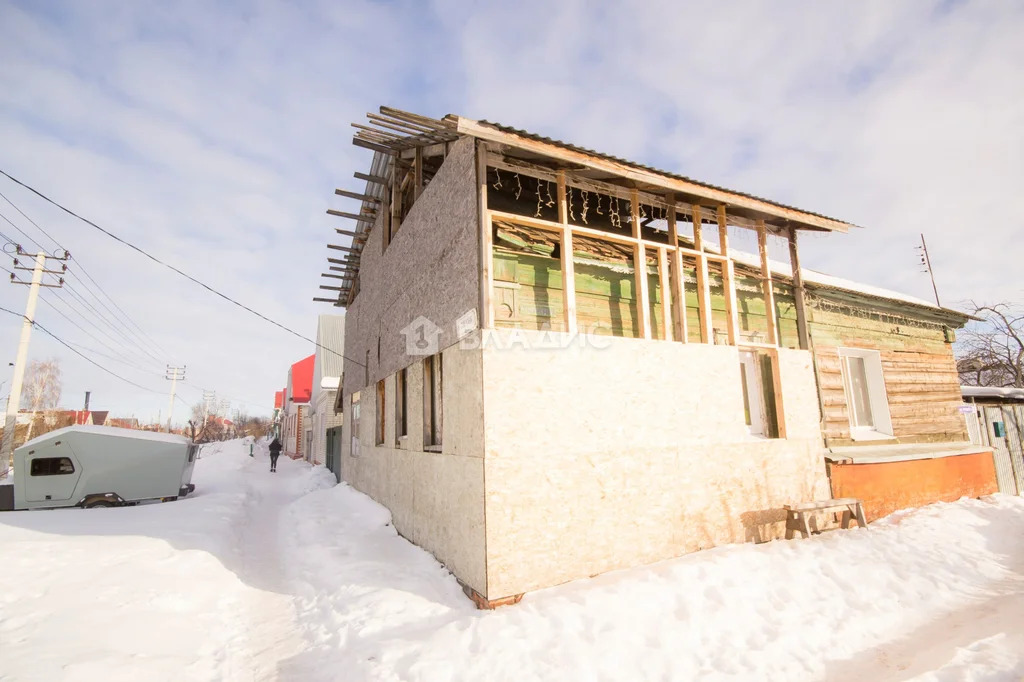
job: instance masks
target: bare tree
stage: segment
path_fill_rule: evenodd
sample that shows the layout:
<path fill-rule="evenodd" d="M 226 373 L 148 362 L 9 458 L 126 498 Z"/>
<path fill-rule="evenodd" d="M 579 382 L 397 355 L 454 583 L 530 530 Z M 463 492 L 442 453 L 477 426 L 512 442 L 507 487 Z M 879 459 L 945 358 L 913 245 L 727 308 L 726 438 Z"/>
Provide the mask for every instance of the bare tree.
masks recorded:
<path fill-rule="evenodd" d="M 968 326 L 961 335 L 957 350 L 957 366 L 961 383 L 967 385 L 1024 388 L 1024 312 L 1020 305 L 1005 302 L 981 305 L 972 303 L 972 314 L 983 319 Z"/>
<path fill-rule="evenodd" d="M 34 361 L 30 363 L 26 371 L 21 400 L 22 408 L 31 411 L 33 418 L 29 428 L 27 439 L 31 439 L 36 421 L 34 417 L 41 411 L 55 409 L 60 399 L 62 390 L 61 371 L 59 361 L 52 358 L 44 361 Z"/>

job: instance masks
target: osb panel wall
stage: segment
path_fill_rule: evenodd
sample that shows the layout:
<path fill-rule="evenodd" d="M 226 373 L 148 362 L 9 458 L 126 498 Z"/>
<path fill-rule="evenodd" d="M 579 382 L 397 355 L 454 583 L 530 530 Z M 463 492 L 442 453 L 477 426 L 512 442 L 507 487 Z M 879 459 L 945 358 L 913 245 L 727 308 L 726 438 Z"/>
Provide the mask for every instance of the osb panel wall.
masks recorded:
<path fill-rule="evenodd" d="M 488 598 L 495 599 L 617 569 L 653 562 L 723 543 L 779 537 L 784 523 L 782 504 L 827 496 L 827 484 L 820 446 L 815 388 L 809 352 L 780 350 L 780 366 L 790 440 L 768 440 L 749 437 L 744 425 L 738 351 L 733 347 L 603 338 L 608 347 L 543 350 L 485 348 L 484 353 Z"/>
<path fill-rule="evenodd" d="M 362 364 L 369 357 L 369 381 L 362 366 L 346 359 L 343 390 L 346 395 L 393 373 L 416 359 L 407 355 L 403 330 L 419 316 L 425 317 L 441 328 L 439 347 L 443 348 L 455 342 L 454 321 L 465 312 L 479 306 L 479 229 L 474 142 L 470 137 L 454 143 L 441 167 L 415 203 L 391 243 L 383 253 L 383 220 L 379 218 L 373 227 L 361 255 L 360 291 L 346 313 L 345 354 Z"/>
<path fill-rule="evenodd" d="M 411 541 L 430 552 L 462 581 L 481 593 L 486 589 L 484 546 L 484 509 L 482 425 L 481 353 L 452 347 L 443 352 L 442 410 L 444 415 L 442 453 L 423 452 L 423 361 L 415 360 L 407 368 L 407 411 L 408 437 L 399 441 L 396 437 L 394 373 L 385 378 L 385 437 L 383 446 L 376 445 L 376 391 L 373 385 L 361 393 L 360 456 L 351 457 L 351 445 L 347 438 L 342 445 L 342 478 L 356 489 L 368 495 L 391 511 L 396 530 Z M 352 434 L 351 409 L 345 404 L 345 435 Z"/>
<path fill-rule="evenodd" d="M 826 435 L 831 445 L 851 445 L 849 414 L 841 370 L 838 346 L 879 350 L 894 435 L 900 443 L 959 442 L 968 440 L 965 423 L 958 411 L 962 398 L 951 344 L 945 343 L 941 325 L 903 316 L 896 316 L 853 306 L 837 305 L 824 299 L 812 298 L 810 327 L 817 362 L 826 422 Z"/>
<path fill-rule="evenodd" d="M 867 521 L 883 517 L 897 510 L 921 506 L 940 501 L 952 502 L 964 496 L 977 497 L 998 492 L 994 461 L 991 451 L 943 458 L 864 464 L 830 464 L 833 497 L 856 497 L 862 500 Z"/>

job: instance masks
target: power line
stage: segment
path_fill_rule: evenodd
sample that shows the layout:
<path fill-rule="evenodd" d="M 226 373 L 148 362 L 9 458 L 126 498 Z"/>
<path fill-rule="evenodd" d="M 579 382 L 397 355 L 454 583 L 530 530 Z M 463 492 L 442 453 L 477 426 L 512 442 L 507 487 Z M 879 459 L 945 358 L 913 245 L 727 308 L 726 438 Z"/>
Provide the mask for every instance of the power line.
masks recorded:
<path fill-rule="evenodd" d="M 28 233 L 23 230 L 16 224 L 8 218 L 5 214 L 0 213 L 0 217 L 8 223 L 24 236 L 41 251 L 46 251 L 46 249 L 42 247 L 42 245 L 31 237 Z"/>
<path fill-rule="evenodd" d="M 3 198 L 6 202 L 44 234 L 48 238 L 60 249 L 64 249 L 62 245 L 45 230 L 29 217 L 5 195 L 0 191 L 0 198 Z"/>
<path fill-rule="evenodd" d="M 69 209 L 30 186 L 22 182 L 0 168 L 0 173 L 15 183 L 35 194 L 47 202 L 151 260 L 171 270 L 215 295 L 275 326 L 321 349 L 335 354 L 360 366 L 365 367 L 364 363 L 324 346 L 270 318 L 223 293 L 172 265 L 163 261 L 139 247 L 131 243 Z"/>
<path fill-rule="evenodd" d="M 88 272 L 83 264 L 76 262 L 80 270 L 111 303 L 121 312 L 122 320 L 126 322 L 147 337 L 148 341 L 166 356 L 171 355 L 145 332 L 116 302 Z M 67 249 L 55 238 L 27 214 L 8 197 L 0 191 L 0 196 L 25 219 L 34 226 L 55 244 L 59 250 L 63 250 L 67 254 Z M 92 289 L 85 281 L 78 278 L 84 289 L 116 318 L 117 316 Z M 143 345 L 147 342 L 142 341 Z"/>
<path fill-rule="evenodd" d="M 87 330 L 72 319 L 46 298 L 39 299 L 48 306 L 55 312 L 95 341 L 113 353 L 119 353 L 119 351 Z M 106 355 L 96 350 L 87 348 L 89 351 L 144 372 L 156 374 L 156 372 L 134 363 L 127 360 Z M 76 309 L 58 296 L 54 295 L 57 300 L 68 306 L 69 309 L 79 314 L 84 320 L 90 321 Z M 80 347 L 85 348 L 77 344 L 72 344 Z"/>
<path fill-rule="evenodd" d="M 111 375 L 137 388 L 154 393 L 163 394 L 163 392 L 154 390 L 141 385 L 123 377 L 101 365 L 74 348 L 37 322 L 29 320 L 32 325 L 38 328 L 52 338 L 91 364 Z M 27 319 L 24 315 L 2 307 L 0 307 L 0 311 L 14 315 L 23 319 Z"/>

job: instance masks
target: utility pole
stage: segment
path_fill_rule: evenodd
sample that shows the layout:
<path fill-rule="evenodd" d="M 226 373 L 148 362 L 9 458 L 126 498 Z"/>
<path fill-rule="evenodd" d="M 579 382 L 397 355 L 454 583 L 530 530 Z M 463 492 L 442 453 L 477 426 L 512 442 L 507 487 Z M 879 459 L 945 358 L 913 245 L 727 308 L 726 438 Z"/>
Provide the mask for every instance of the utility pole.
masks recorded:
<path fill-rule="evenodd" d="M 70 255 L 65 251 L 62 257 L 48 255 L 40 250 L 35 256 L 34 267 L 30 268 L 20 264 L 18 259 L 14 258 L 14 269 L 19 270 L 32 271 L 31 281 L 18 280 L 15 272 L 10 275 L 10 283 L 29 285 L 29 292 L 15 364 L 7 406 L 2 443 L 0 443 L 0 478 L 6 477 L 12 464 L 17 418 L 26 365 L 28 350 L 40 287 L 60 288 L 64 282 L 63 277 L 59 278 L 58 284 L 42 284 L 43 274 L 63 275 L 66 270 L 66 264 L 59 270 L 46 270 L 46 260 L 51 259 L 66 261 Z M 29 255 L 18 246 L 16 256 Z"/>
<path fill-rule="evenodd" d="M 171 380 L 170 402 L 169 413 L 167 423 L 167 433 L 171 433 L 171 424 L 173 417 L 173 413 L 177 380 L 185 380 L 185 366 L 180 367 L 167 365 L 165 379 Z"/>
<path fill-rule="evenodd" d="M 937 307 L 941 307 L 934 276 L 925 240 L 923 233 L 921 233 L 921 246 L 916 248 L 921 249 L 921 263 L 925 268 L 924 272 L 927 272 L 930 276 Z"/>

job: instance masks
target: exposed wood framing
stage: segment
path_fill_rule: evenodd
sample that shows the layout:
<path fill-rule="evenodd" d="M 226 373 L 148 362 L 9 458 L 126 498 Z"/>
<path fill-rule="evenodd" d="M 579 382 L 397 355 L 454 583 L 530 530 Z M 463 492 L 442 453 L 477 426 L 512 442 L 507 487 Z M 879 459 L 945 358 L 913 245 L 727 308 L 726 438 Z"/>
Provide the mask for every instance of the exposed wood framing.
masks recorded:
<path fill-rule="evenodd" d="M 335 189 L 335 195 L 356 199 L 363 201 L 380 204 L 381 200 L 373 196 L 365 194 L 339 189 Z"/>
<path fill-rule="evenodd" d="M 684 271 L 682 264 L 682 255 L 677 249 L 670 252 L 671 280 L 674 285 L 671 296 L 673 313 L 673 339 L 684 343 L 688 343 L 688 325 L 686 315 L 685 282 Z M 675 196 L 671 193 L 666 196 L 669 243 L 671 247 L 678 247 L 677 213 L 675 207 Z"/>
<path fill-rule="evenodd" d="M 458 133 L 464 134 L 529 151 L 554 159 L 614 174 L 637 183 L 641 183 L 662 191 L 670 191 L 736 207 L 762 214 L 756 217 L 780 219 L 810 228 L 846 232 L 851 226 L 846 223 L 775 204 L 764 200 L 643 169 L 635 166 L 569 148 L 504 131 L 471 119 L 456 117 Z"/>
<path fill-rule="evenodd" d="M 702 211 L 700 205 L 693 205 L 692 210 L 694 241 L 694 248 L 698 253 L 696 257 L 696 271 L 698 308 L 701 342 L 706 344 L 713 343 L 713 337 L 711 315 L 711 305 L 707 254 L 706 256 L 703 251 L 703 238 Z"/>
<path fill-rule="evenodd" d="M 482 329 L 494 329 L 494 312 L 492 300 L 493 282 L 493 258 L 491 216 L 488 210 L 487 195 L 487 144 L 482 142 L 476 142 L 477 181 L 479 200 L 480 259 L 480 297 L 479 301 L 480 315 L 480 325 Z"/>
<path fill-rule="evenodd" d="M 355 178 L 379 185 L 383 187 L 387 186 L 389 182 L 387 178 L 380 176 L 367 174 L 359 172 L 355 172 L 354 175 Z"/>
<path fill-rule="evenodd" d="M 368 233 L 362 232 L 354 232 L 337 228 L 335 228 L 336 233 L 347 236 L 353 237 L 355 241 L 365 241 Z"/>
<path fill-rule="evenodd" d="M 333 209 L 327 209 L 327 214 L 334 216 L 351 219 L 372 224 L 376 220 L 374 216 L 355 214 L 340 211 Z"/>
<path fill-rule="evenodd" d="M 400 228 L 402 205 L 402 192 L 400 182 L 399 162 L 396 158 L 391 165 L 391 187 L 389 195 L 390 201 L 389 219 L 385 221 L 383 231 L 383 249 L 387 248 L 391 241 L 395 232 Z"/>
<path fill-rule="evenodd" d="M 341 291 L 345 289 L 346 288 L 341 287 L 325 285 L 320 285 L 319 288 L 325 290 Z"/>
<path fill-rule="evenodd" d="M 339 275 L 328 273 L 321 273 L 321 277 L 337 279 L 347 279 L 347 277 L 343 275 Z"/>
<path fill-rule="evenodd" d="M 635 279 L 637 287 L 637 300 L 638 318 L 642 332 L 642 338 L 651 339 L 651 324 L 649 306 L 649 297 L 645 246 L 641 238 L 639 215 L 639 206 L 638 193 L 634 190 L 631 194 L 631 216 L 632 236 L 634 240 L 634 261 Z"/>
<path fill-rule="evenodd" d="M 353 138 L 353 145 L 356 146 L 389 155 L 394 155 L 395 151 L 390 147 L 374 142 L 369 142 L 359 138 Z"/>
<path fill-rule="evenodd" d="M 673 326 L 673 318 L 672 307 L 675 297 L 671 290 L 670 280 L 668 266 L 667 248 L 658 248 L 658 255 L 659 279 L 661 293 L 661 298 L 662 320 L 665 340 L 673 340 L 676 332 Z"/>
<path fill-rule="evenodd" d="M 353 248 L 330 244 L 327 244 L 327 248 L 331 249 L 336 250 L 344 251 L 352 253 L 359 253 L 360 249 Z"/>
<path fill-rule="evenodd" d="M 774 345 L 778 343 L 777 325 L 773 284 L 767 241 L 767 229 L 764 223 L 760 220 L 757 231 L 759 252 L 761 264 L 761 282 L 766 311 L 767 333 L 767 343 Z"/>
<path fill-rule="evenodd" d="M 727 320 L 727 327 L 728 341 L 730 345 L 736 345 L 739 340 L 739 329 L 735 290 L 734 270 L 732 261 L 729 257 L 729 243 L 726 207 L 720 204 L 717 209 L 717 216 L 719 231 L 720 254 L 727 259 L 723 265 L 722 271 L 724 296 Z"/>
<path fill-rule="evenodd" d="M 564 327 L 565 331 L 572 334 L 577 333 L 577 325 L 574 262 L 573 257 L 574 253 L 572 231 L 568 222 L 565 172 L 558 172 L 557 179 L 558 211 L 559 221 L 562 225 L 560 249 L 563 284 L 563 305 Z"/>
<path fill-rule="evenodd" d="M 765 352 L 769 355 L 772 372 L 772 387 L 776 412 L 777 430 L 777 437 L 782 440 L 787 438 L 786 418 L 781 379 L 779 355 L 777 346 L 765 350 Z"/>
<path fill-rule="evenodd" d="M 793 286 L 799 343 L 801 349 L 807 351 L 810 347 L 810 342 L 806 309 L 805 292 L 799 260 L 797 240 L 797 231 L 791 227 L 788 231 L 788 240 L 792 274 Z"/>
<path fill-rule="evenodd" d="M 421 147 L 416 147 L 414 154 L 414 201 L 420 197 L 423 187 L 423 151 Z"/>

